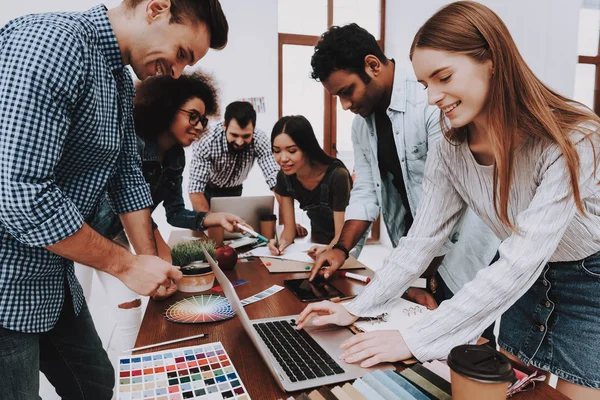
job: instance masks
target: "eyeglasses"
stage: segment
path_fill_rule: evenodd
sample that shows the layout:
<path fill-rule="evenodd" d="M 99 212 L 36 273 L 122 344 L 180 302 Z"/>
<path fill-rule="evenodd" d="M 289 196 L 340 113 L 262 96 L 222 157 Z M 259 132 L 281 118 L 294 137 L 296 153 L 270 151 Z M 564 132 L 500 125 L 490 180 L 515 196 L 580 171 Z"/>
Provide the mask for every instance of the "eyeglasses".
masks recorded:
<path fill-rule="evenodd" d="M 183 109 L 179 110 L 189 115 L 189 123 L 192 127 L 196 127 L 199 121 L 204 129 L 208 124 L 208 118 L 204 115 L 200 115 L 198 112 L 194 111 L 190 111 Z"/>

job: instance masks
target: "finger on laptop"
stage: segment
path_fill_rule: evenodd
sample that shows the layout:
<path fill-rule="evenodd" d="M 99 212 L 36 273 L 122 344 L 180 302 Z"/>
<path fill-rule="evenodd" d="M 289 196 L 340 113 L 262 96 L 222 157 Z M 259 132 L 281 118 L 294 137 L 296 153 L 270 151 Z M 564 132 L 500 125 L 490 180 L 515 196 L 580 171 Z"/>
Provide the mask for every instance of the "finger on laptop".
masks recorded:
<path fill-rule="evenodd" d="M 334 309 L 332 306 L 334 303 L 327 301 L 321 301 L 321 302 L 309 304 L 302 312 L 299 316 L 297 321 L 297 325 L 298 329 L 302 329 L 309 321 L 313 320 L 313 324 L 317 324 L 313 319 L 317 317 L 322 322 L 324 317 L 328 316 L 332 313 Z M 328 322 L 328 319 L 324 320 Z M 321 324 L 328 323 L 326 322 Z"/>

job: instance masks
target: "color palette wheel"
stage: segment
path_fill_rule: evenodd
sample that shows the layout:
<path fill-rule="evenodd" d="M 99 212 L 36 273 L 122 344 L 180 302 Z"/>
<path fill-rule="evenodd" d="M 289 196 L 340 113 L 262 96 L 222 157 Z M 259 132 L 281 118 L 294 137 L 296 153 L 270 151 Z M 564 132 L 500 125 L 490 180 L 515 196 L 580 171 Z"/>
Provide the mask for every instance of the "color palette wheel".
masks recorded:
<path fill-rule="evenodd" d="M 213 322 L 230 319 L 235 316 L 235 313 L 226 297 L 217 295 L 203 295 L 191 296 L 177 302 L 170 306 L 165 313 L 165 318 L 169 321 L 177 323 L 200 323 Z"/>

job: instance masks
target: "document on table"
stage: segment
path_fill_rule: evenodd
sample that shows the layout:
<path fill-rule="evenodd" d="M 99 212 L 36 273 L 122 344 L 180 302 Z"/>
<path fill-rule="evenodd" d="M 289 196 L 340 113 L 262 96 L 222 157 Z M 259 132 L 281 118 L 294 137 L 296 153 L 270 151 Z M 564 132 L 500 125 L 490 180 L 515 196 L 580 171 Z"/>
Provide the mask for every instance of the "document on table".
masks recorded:
<path fill-rule="evenodd" d="M 272 255 L 270 251 L 267 247 L 260 247 L 239 255 L 240 258 L 245 257 L 252 257 L 273 258 L 283 260 L 298 261 L 310 264 L 314 263 L 314 261 L 308 254 L 308 250 L 314 245 L 310 243 L 293 243 L 285 249 L 283 254 L 278 256 Z"/>

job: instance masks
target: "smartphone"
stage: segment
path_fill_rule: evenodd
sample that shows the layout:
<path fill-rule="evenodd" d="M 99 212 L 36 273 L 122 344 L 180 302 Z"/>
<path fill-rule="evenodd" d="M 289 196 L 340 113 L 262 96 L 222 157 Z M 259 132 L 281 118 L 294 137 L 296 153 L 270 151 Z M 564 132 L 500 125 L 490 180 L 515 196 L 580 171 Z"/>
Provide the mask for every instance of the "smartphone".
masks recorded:
<path fill-rule="evenodd" d="M 290 290 L 303 302 L 311 302 L 325 300 L 336 297 L 344 297 L 344 294 L 325 279 L 317 277 L 312 282 L 307 279 L 302 279 L 284 280 L 284 285 Z"/>

